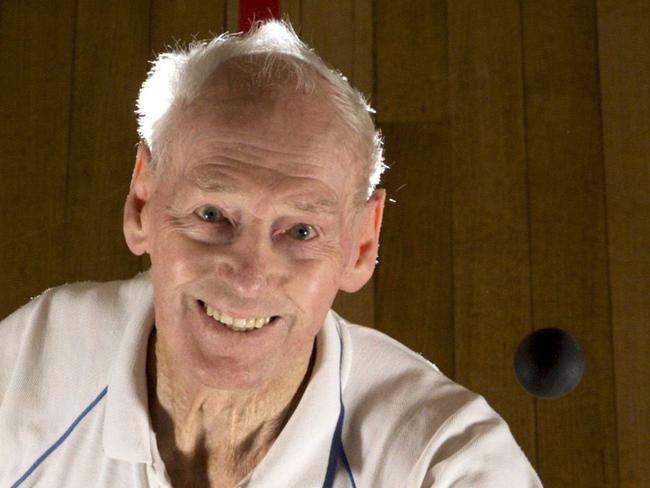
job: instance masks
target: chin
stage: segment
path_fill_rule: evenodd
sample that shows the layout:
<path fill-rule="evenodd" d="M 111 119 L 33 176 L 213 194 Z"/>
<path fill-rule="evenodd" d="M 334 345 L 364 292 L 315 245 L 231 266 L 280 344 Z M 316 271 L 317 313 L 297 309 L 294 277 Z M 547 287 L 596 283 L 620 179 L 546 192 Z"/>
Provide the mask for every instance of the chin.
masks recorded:
<path fill-rule="evenodd" d="M 197 365 L 195 369 L 196 379 L 204 386 L 212 389 L 236 391 L 244 391 L 257 389 L 262 387 L 267 382 L 268 372 L 264 371 L 254 371 L 244 366 L 233 364 L 225 361 L 219 361 L 219 365 L 214 363 Z"/>

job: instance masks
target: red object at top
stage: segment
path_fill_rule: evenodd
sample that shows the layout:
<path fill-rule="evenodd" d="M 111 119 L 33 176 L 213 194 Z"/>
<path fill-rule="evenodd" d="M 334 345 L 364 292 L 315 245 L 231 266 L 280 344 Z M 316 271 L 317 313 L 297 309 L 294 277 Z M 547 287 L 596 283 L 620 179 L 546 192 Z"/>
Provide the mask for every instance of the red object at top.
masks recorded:
<path fill-rule="evenodd" d="M 279 0 L 239 0 L 239 32 L 245 32 L 249 30 L 253 22 L 273 18 L 279 18 Z"/>

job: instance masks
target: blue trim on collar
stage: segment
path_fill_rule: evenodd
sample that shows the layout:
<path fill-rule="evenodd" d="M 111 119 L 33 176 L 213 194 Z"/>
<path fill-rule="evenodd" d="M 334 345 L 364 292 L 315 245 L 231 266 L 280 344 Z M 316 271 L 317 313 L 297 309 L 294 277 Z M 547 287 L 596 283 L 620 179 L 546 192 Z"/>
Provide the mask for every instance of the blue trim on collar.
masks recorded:
<path fill-rule="evenodd" d="M 342 442 L 342 431 L 345 414 L 345 410 L 342 397 L 342 382 L 341 373 L 342 365 L 343 343 L 341 334 L 337 325 L 337 333 L 339 334 L 340 344 L 339 382 L 340 404 L 340 410 L 330 449 L 325 479 L 323 483 L 323 488 L 331 488 L 333 487 L 338 461 L 340 459 L 348 474 L 352 487 L 356 488 L 355 482 Z"/>
<path fill-rule="evenodd" d="M 60 446 L 81 421 L 102 399 L 107 394 L 108 387 L 105 387 L 99 394 L 75 419 L 65 432 L 39 457 L 15 483 L 11 485 L 11 488 L 16 488 L 25 481 L 46 458 L 56 449 Z"/>

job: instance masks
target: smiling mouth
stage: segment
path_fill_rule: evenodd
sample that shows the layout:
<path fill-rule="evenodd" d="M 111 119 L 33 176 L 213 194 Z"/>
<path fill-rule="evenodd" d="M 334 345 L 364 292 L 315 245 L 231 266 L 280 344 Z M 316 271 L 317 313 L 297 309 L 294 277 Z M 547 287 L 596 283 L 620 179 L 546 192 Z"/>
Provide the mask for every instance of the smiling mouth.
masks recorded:
<path fill-rule="evenodd" d="M 243 332 L 258 330 L 279 318 L 278 316 L 257 317 L 243 318 L 236 318 L 231 316 L 212 307 L 201 301 L 198 301 L 207 315 L 220 324 L 234 331 Z"/>

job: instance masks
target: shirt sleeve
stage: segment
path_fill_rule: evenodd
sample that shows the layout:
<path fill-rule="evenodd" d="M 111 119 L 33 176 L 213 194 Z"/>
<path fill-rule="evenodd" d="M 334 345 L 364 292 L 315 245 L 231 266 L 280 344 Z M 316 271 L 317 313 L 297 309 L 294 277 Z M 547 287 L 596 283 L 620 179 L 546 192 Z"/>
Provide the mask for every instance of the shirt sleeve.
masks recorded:
<path fill-rule="evenodd" d="M 542 483 L 523 452 L 514 439 L 506 423 L 493 411 L 482 397 L 476 397 L 448 418 L 440 427 L 425 449 L 411 475 L 409 486 L 444 488 L 542 488 Z"/>

